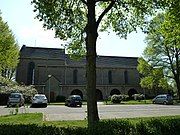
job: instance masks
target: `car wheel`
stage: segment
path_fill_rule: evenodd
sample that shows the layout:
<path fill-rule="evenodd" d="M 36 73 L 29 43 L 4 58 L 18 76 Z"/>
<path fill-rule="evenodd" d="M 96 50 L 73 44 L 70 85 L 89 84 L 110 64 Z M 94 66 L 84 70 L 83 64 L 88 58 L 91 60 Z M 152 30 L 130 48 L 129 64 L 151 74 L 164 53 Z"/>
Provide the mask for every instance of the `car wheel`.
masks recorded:
<path fill-rule="evenodd" d="M 165 105 L 167 105 L 167 102 L 165 101 L 162 103 Z"/>

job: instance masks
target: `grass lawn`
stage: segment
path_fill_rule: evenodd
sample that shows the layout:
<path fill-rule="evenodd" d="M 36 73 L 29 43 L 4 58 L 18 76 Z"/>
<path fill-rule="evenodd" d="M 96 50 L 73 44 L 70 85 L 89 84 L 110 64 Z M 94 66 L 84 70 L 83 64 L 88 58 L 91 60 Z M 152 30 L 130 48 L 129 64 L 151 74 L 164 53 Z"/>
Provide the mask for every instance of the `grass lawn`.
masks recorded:
<path fill-rule="evenodd" d="M 130 105 L 141 104 L 152 104 L 152 100 L 143 100 L 137 101 L 139 100 L 131 100 L 127 101 L 123 101 L 120 103 L 116 103 L 118 104 L 122 105 L 120 104 L 124 105 L 122 104 L 126 105 Z M 108 105 L 112 105 L 114 104 L 110 101 L 107 101 L 107 104 L 104 100 L 104 104 Z"/>
<path fill-rule="evenodd" d="M 43 114 L 41 113 L 26 113 L 22 114 L 12 115 L 0 116 L 0 124 L 3 123 L 14 123 L 12 124 L 16 123 L 18 124 L 22 123 L 26 124 L 31 123 L 37 124 L 35 123 L 42 123 L 43 121 Z"/>
<path fill-rule="evenodd" d="M 141 101 L 135 100 L 132 100 L 128 101 L 122 101 L 121 104 L 152 104 L 152 100 L 139 100 Z"/>

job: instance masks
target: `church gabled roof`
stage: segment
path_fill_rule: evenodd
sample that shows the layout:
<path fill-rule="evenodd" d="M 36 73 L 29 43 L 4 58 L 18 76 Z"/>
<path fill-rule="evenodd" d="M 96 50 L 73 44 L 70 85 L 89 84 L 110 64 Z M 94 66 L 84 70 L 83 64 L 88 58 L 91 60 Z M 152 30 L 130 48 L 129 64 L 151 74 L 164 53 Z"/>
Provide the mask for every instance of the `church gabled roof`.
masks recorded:
<path fill-rule="evenodd" d="M 74 60 L 70 59 L 68 55 L 66 54 L 64 49 L 56 48 L 51 48 L 33 47 L 28 47 L 24 45 L 23 46 L 20 51 L 21 52 L 20 55 L 21 58 L 34 58 L 39 59 L 37 58 L 50 59 L 59 59 L 64 60 L 67 66 L 79 66 L 85 66 L 86 64 L 86 59 L 84 58 L 80 60 Z M 137 67 L 138 62 L 137 61 L 138 58 L 136 57 L 129 57 L 111 56 L 97 56 L 96 61 L 97 67 L 116 67 L 114 68 L 123 67 Z"/>

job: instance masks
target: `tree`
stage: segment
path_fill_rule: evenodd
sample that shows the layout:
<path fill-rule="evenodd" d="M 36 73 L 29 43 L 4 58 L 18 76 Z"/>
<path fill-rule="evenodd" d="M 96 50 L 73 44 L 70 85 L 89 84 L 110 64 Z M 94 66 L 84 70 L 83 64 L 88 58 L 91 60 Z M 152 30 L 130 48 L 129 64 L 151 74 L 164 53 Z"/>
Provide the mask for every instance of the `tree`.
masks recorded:
<path fill-rule="evenodd" d="M 144 51 L 144 57 L 147 62 L 154 68 L 162 68 L 166 77 L 167 77 L 174 80 L 176 84 L 178 93 L 180 100 L 180 35 L 180 24 L 177 20 L 176 22 L 176 17 L 170 12 L 167 11 L 166 13 L 158 14 L 151 22 L 149 26 L 149 29 L 148 34 L 146 38 L 147 46 L 145 50 Z"/>
<path fill-rule="evenodd" d="M 145 61 L 142 57 L 138 59 L 138 66 L 137 68 L 142 77 L 141 78 L 140 84 L 142 88 L 153 90 L 153 91 L 156 95 L 160 89 L 162 92 L 162 90 L 167 91 L 171 89 L 168 83 L 168 81 L 166 77 L 164 75 L 163 70 L 162 68 L 152 67 L 146 60 Z"/>
<path fill-rule="evenodd" d="M 13 75 L 14 75 L 16 66 L 17 66 L 19 54 L 19 50 L 17 42 L 15 40 L 14 36 L 8 26 L 7 23 L 4 22 L 1 16 L 0 17 L 0 75 L 1 75 L 10 79 L 12 79 Z"/>
<path fill-rule="evenodd" d="M 147 14 L 151 14 L 152 9 L 157 8 L 164 4 L 166 0 L 156 0 L 155 2 L 151 0 L 89 0 L 33 0 L 32 3 L 34 4 L 35 10 L 33 11 L 37 12 L 36 17 L 41 21 L 43 21 L 43 26 L 48 29 L 55 29 L 55 35 L 61 39 L 69 41 L 69 46 L 70 52 L 75 53 L 80 55 L 82 52 L 86 52 L 86 58 L 87 62 L 86 66 L 87 78 L 87 103 L 88 121 L 88 125 L 91 126 L 95 123 L 99 121 L 97 106 L 96 97 L 96 50 L 96 42 L 98 35 L 98 31 L 103 31 L 111 29 L 117 33 L 121 37 L 126 38 L 127 34 L 133 31 L 136 31 L 137 26 L 143 25 L 145 18 Z M 85 48 L 85 51 L 82 51 L 82 48 Z"/>

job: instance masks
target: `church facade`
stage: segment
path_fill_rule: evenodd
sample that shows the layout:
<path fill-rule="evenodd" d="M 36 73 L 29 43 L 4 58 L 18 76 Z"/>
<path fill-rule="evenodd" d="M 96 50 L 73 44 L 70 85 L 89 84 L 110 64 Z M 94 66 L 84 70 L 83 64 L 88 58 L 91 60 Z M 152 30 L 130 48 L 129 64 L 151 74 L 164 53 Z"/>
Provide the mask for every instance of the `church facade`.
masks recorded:
<path fill-rule="evenodd" d="M 44 93 L 52 101 L 56 100 L 56 97 L 60 95 L 63 96 L 68 97 L 69 95 L 76 94 L 80 95 L 83 99 L 86 99 L 86 59 L 82 59 L 77 61 L 69 58 L 64 49 L 51 48 L 29 47 L 23 45 L 20 51 L 20 55 L 18 67 L 17 66 L 16 81 L 19 83 L 27 85 L 35 85 L 35 86 L 39 93 Z M 139 84 L 140 80 L 139 74 L 137 70 L 138 58 L 132 57 L 125 57 L 103 56 L 97 56 L 96 65 L 97 63 L 96 76 L 97 81 L 96 90 L 97 100 L 102 100 L 114 94 L 126 94 L 130 96 L 135 93 L 144 93 Z"/>

